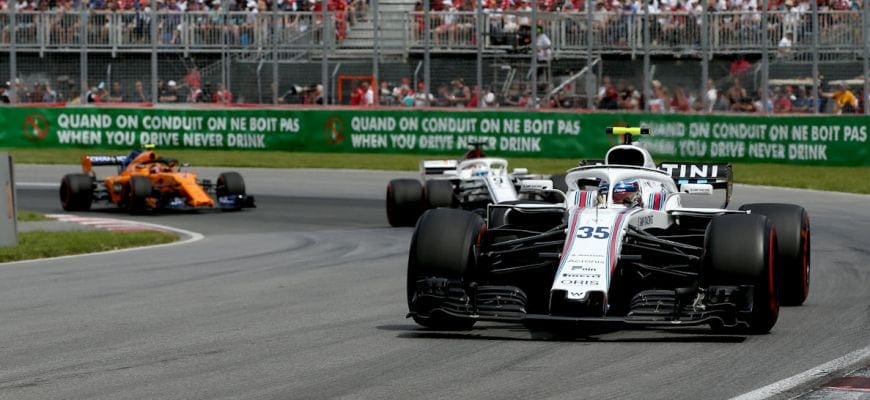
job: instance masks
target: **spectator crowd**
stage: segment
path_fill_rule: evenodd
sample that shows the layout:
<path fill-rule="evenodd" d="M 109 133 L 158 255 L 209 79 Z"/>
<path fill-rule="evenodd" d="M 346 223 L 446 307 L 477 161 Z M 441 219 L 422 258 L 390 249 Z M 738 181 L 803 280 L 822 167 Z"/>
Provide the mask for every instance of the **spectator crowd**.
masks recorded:
<path fill-rule="evenodd" d="M 849 86 L 846 80 L 820 86 L 819 97 L 812 97 L 812 85 L 792 84 L 772 86 L 766 97 L 758 90 L 750 90 L 743 83 L 746 77 L 738 74 L 708 81 L 703 90 L 678 84 L 670 86 L 653 79 L 649 99 L 643 94 L 643 87 L 623 79 L 613 80 L 605 75 L 592 100 L 593 110 L 647 111 L 657 113 L 814 113 L 817 107 L 819 112 L 838 114 L 863 113 L 865 97 L 862 85 Z M 490 86 L 467 85 L 460 77 L 446 83 L 433 84 L 427 95 L 424 81 L 413 83 L 406 77 L 397 82 L 380 81 L 375 88 L 369 80 L 356 81 L 348 91 L 339 95 L 339 104 L 360 107 L 401 107 L 488 108 L 508 107 L 588 110 L 586 97 L 576 91 L 572 83 L 553 93 L 548 83 L 541 83 L 536 98 L 528 84 L 514 83 L 506 91 L 496 91 Z M 166 104 L 179 103 L 203 103 L 234 104 L 240 101 L 224 84 L 203 83 L 199 70 L 193 67 L 179 80 L 157 80 L 157 102 Z M 67 76 L 60 76 L 53 85 L 50 80 L 38 80 L 29 85 L 20 79 L 0 84 L 0 103 L 81 103 L 79 85 Z M 99 82 L 85 92 L 85 103 L 152 103 L 150 87 L 141 80 L 134 80 L 131 88 L 125 87 L 125 81 L 116 80 L 109 83 Z M 325 103 L 323 85 L 315 83 L 307 86 L 292 85 L 275 99 L 276 103 L 298 105 L 321 105 Z M 857 77 L 852 83 L 863 83 L 863 77 Z"/>
<path fill-rule="evenodd" d="M 648 0 L 645 12 L 643 0 L 601 0 L 593 2 L 591 27 L 595 43 L 607 46 L 625 46 L 631 43 L 638 45 L 642 39 L 642 15 L 648 11 L 653 22 L 650 26 L 651 44 L 655 46 L 697 45 L 701 39 L 701 16 L 704 10 L 701 0 Z M 758 44 L 761 37 L 762 0 L 712 0 L 707 3 L 707 10 L 711 23 L 712 45 Z M 528 0 L 482 0 L 489 44 L 496 45 L 526 46 L 530 44 L 532 23 L 531 19 L 532 3 Z M 431 29 L 434 47 L 439 47 L 475 44 L 474 22 L 477 0 L 431 0 Z M 812 32 L 811 0 L 769 0 L 768 5 L 768 29 L 782 47 L 790 47 L 798 43 L 809 43 Z M 582 46 L 586 41 L 587 0 L 539 0 L 536 10 L 550 15 L 539 14 L 537 24 L 545 26 L 551 36 L 559 30 L 565 46 Z M 848 37 L 860 46 L 861 12 L 864 0 L 816 0 L 820 14 L 820 34 L 832 37 Z M 417 38 L 422 34 L 424 25 L 422 1 L 418 0 L 415 7 L 415 24 Z"/>
<path fill-rule="evenodd" d="M 81 86 L 73 79 L 65 75 L 59 77 L 54 81 L 37 79 L 29 86 L 25 80 L 17 79 L 0 84 L 0 103 L 54 103 L 76 104 L 91 103 L 154 103 L 151 88 L 139 79 L 132 80 L 132 87 L 125 87 L 125 80 L 115 80 L 107 84 L 104 80 L 88 88 L 84 94 L 84 101 L 82 101 Z M 187 74 L 177 81 L 160 79 L 156 80 L 158 103 L 205 103 L 234 104 L 235 100 L 232 93 L 221 82 L 214 85 L 207 83 L 203 86 L 201 74 L 198 68 L 193 67 L 188 70 Z"/>
<path fill-rule="evenodd" d="M 274 34 L 285 40 L 291 40 L 297 34 L 313 31 L 322 25 L 322 12 L 324 4 L 322 0 L 0 0 L 0 43 L 9 43 L 11 24 L 4 17 L 13 6 L 17 14 L 15 21 L 17 41 L 23 43 L 34 42 L 46 36 L 50 45 L 73 45 L 81 43 L 79 7 L 86 7 L 89 11 L 87 32 L 89 44 L 135 44 L 150 43 L 152 22 L 156 23 L 159 45 L 180 45 L 185 34 L 189 45 L 219 45 L 224 43 L 242 46 L 266 43 L 260 39 Z M 368 0 L 326 0 L 337 41 L 345 39 L 350 26 L 365 18 Z M 156 22 L 152 11 L 157 11 Z M 278 12 L 274 16 L 269 12 Z"/>

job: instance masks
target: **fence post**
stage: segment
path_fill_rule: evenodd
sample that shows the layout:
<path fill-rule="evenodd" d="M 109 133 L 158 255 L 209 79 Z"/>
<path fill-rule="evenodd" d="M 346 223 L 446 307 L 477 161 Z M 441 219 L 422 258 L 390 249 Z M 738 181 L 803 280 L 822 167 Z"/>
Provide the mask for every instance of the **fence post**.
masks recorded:
<path fill-rule="evenodd" d="M 643 8 L 644 14 L 643 43 L 644 54 L 643 57 L 643 83 L 644 111 L 650 111 L 650 100 L 652 96 L 652 92 L 650 71 L 651 67 L 650 56 L 650 26 L 651 22 L 650 18 L 648 2 L 644 2 Z"/>
<path fill-rule="evenodd" d="M 323 90 L 321 97 L 324 105 L 329 104 L 327 99 L 329 74 L 328 67 L 329 51 L 335 39 L 335 35 L 332 31 L 333 23 L 328 23 L 327 16 L 327 8 L 328 2 L 327 0 L 323 0 L 323 18 L 322 16 L 323 24 L 323 43 L 321 57 L 321 78 Z M 330 14 L 335 18 L 335 13 Z"/>
<path fill-rule="evenodd" d="M 279 81 L 278 66 L 277 45 L 279 38 L 279 30 L 282 35 L 283 33 L 284 25 L 280 15 L 279 16 L 277 2 L 272 4 L 271 17 L 270 32 L 272 68 L 272 86 L 271 84 L 272 100 L 272 104 L 278 104 L 280 86 Z M 279 20 L 282 23 L 279 25 Z"/>
<path fill-rule="evenodd" d="M 532 100 L 530 103 L 533 108 L 540 108 L 540 100 L 538 97 L 537 63 L 537 14 L 538 0 L 532 0 L 532 9 L 530 18 L 531 28 L 531 50 L 530 55 L 531 59 L 530 66 L 532 93 Z"/>
<path fill-rule="evenodd" d="M 586 8 L 586 17 L 587 57 L 587 63 L 588 69 L 585 77 L 586 83 L 587 109 L 594 109 L 594 99 L 596 92 L 594 77 L 592 72 L 593 56 L 593 45 L 594 37 L 592 25 L 594 21 L 593 10 L 596 0 L 588 0 L 585 2 Z M 605 0 L 597 0 L 601 2 Z"/>
<path fill-rule="evenodd" d="M 371 9 L 373 21 L 373 40 L 374 44 L 373 51 L 373 73 L 374 81 L 371 88 L 374 94 L 373 98 L 376 106 L 379 102 L 379 71 L 380 49 L 379 5 L 379 0 L 371 0 Z M 324 0 L 325 5 L 326 0 Z"/>
<path fill-rule="evenodd" d="M 87 92 L 89 91 L 88 82 L 88 67 L 87 48 L 88 36 L 87 38 L 88 28 L 87 26 L 88 20 L 87 8 L 82 0 L 79 4 L 80 17 L 80 70 L 80 100 L 79 104 L 87 104 Z"/>
<path fill-rule="evenodd" d="M 708 0 L 702 1 L 701 28 L 701 72 L 702 74 L 699 94 L 702 98 L 702 102 L 704 109 L 704 113 L 708 113 L 712 108 L 711 101 L 707 96 L 707 82 L 709 79 L 709 55 L 710 51 L 709 30 L 709 25 Z M 711 100 L 715 103 L 716 99 Z"/>
<path fill-rule="evenodd" d="M 223 19 L 222 38 L 221 61 L 221 80 L 224 90 L 229 90 L 229 81 L 227 72 L 228 60 L 228 51 L 230 28 L 230 21 L 228 11 L 229 0 L 221 0 Z"/>
<path fill-rule="evenodd" d="M 151 79 L 150 83 L 151 93 L 151 103 L 155 104 L 159 103 L 159 93 L 157 85 L 157 82 L 159 78 L 158 65 L 158 53 L 157 49 L 158 43 L 158 32 L 157 27 L 158 21 L 156 7 L 156 2 L 152 2 L 148 4 L 150 8 L 149 12 L 150 16 L 149 33 L 151 44 Z"/>
<path fill-rule="evenodd" d="M 483 86 L 483 58 L 482 54 L 484 49 L 483 42 L 484 38 L 483 29 L 484 25 L 483 20 L 483 13 L 482 9 L 484 5 L 483 0 L 477 0 L 476 9 L 475 25 L 477 50 L 476 71 L 476 78 L 478 90 L 477 97 L 478 99 L 477 104 L 477 108 L 483 108 L 483 97 L 484 93 Z"/>
<path fill-rule="evenodd" d="M 821 98 L 820 96 L 819 67 L 819 24 L 818 5 L 816 1 L 811 1 L 812 19 L 812 68 L 814 109 L 813 113 L 817 115 L 820 111 Z"/>
<path fill-rule="evenodd" d="M 10 62 L 10 78 L 9 80 L 10 84 L 7 90 L 11 93 L 10 97 L 13 102 L 21 103 L 21 101 L 17 97 L 17 90 L 16 79 L 17 73 L 16 44 L 17 40 L 16 36 L 17 24 L 16 7 L 17 1 L 9 7 L 10 15 Z M 1 85 L 4 82 L 0 82 Z"/>
<path fill-rule="evenodd" d="M 862 42 L 864 43 L 863 54 L 863 75 L 864 79 L 863 92 L 864 115 L 870 115 L 870 5 L 865 1 L 863 5 L 863 33 Z"/>
<path fill-rule="evenodd" d="M 430 46 L 431 42 L 430 37 L 430 0 L 423 0 L 424 16 L 424 29 L 423 33 L 424 39 L 424 66 L 423 64 L 424 72 L 424 94 L 426 107 L 431 106 L 430 97 L 431 90 L 430 77 Z"/>
<path fill-rule="evenodd" d="M 768 0 L 762 0 L 762 7 L 761 25 L 762 35 L 762 60 L 761 83 L 761 97 L 762 103 L 765 108 L 772 102 L 770 98 L 769 87 L 769 72 L 770 64 L 768 51 L 769 47 L 768 19 L 769 15 L 768 10 Z M 772 106 L 770 111 L 764 110 L 765 113 L 772 113 L 773 111 Z"/>

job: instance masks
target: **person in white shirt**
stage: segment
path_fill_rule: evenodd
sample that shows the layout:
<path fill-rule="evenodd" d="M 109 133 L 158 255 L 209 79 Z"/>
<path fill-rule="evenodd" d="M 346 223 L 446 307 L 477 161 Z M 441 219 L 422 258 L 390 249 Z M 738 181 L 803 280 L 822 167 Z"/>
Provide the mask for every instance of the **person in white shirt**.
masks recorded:
<path fill-rule="evenodd" d="M 714 107 L 716 104 L 718 97 L 718 92 L 712 79 L 709 79 L 707 82 L 705 95 L 706 101 L 706 108 L 707 112 L 712 112 Z"/>
<path fill-rule="evenodd" d="M 784 35 L 778 44 L 777 52 L 778 58 L 783 58 L 787 56 L 791 53 L 791 49 L 793 45 L 793 33 L 789 32 L 784 34 Z"/>
<path fill-rule="evenodd" d="M 543 29 L 539 26 L 538 28 L 536 44 L 537 50 L 537 61 L 540 63 L 547 64 L 550 62 L 552 54 L 551 47 L 552 43 L 549 37 L 544 33 Z"/>
<path fill-rule="evenodd" d="M 537 29 L 536 45 L 537 51 L 537 72 L 539 79 L 542 75 L 549 81 L 549 68 L 552 55 L 551 47 L 552 43 L 549 37 L 547 36 L 542 27 L 538 26 Z"/>
<path fill-rule="evenodd" d="M 368 83 L 369 82 L 363 82 L 363 83 L 365 87 L 365 92 L 363 100 L 363 105 L 369 107 L 374 106 L 374 92 L 372 88 Z"/>

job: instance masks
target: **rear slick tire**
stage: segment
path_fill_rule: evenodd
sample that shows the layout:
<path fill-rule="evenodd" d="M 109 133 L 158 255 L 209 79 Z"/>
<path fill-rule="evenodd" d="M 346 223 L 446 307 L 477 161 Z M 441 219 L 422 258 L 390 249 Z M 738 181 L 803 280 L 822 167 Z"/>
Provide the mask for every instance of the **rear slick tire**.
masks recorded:
<path fill-rule="evenodd" d="M 453 184 L 447 180 L 428 180 L 426 183 L 425 189 L 426 200 L 428 208 L 437 208 L 441 207 L 446 208 L 455 208 L 457 201 Z"/>
<path fill-rule="evenodd" d="M 389 224 L 394 227 L 403 227 L 414 226 L 423 210 L 423 189 L 421 184 L 418 180 L 410 179 L 394 179 L 388 184 L 386 194 L 386 211 Z"/>
<path fill-rule="evenodd" d="M 77 173 L 65 175 L 62 179 L 59 192 L 60 199 L 63 210 L 68 211 L 86 211 L 90 209 L 92 203 L 93 191 L 93 178 L 88 175 Z"/>

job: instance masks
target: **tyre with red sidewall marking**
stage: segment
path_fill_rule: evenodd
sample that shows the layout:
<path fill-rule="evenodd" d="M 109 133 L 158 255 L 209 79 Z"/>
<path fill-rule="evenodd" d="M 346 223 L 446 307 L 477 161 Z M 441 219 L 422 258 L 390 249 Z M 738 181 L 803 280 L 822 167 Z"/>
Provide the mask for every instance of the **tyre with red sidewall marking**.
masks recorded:
<path fill-rule="evenodd" d="M 474 249 L 484 228 L 484 220 L 475 213 L 456 209 L 441 208 L 426 211 L 420 218 L 412 237 L 409 255 L 407 274 L 407 298 L 410 312 L 416 313 L 413 319 L 422 326 L 434 329 L 453 330 L 471 329 L 475 320 L 453 317 L 432 310 L 438 306 L 430 303 L 422 305 L 415 301 L 417 281 L 422 278 L 445 278 L 453 281 L 466 282 L 473 276 L 477 263 Z"/>
<path fill-rule="evenodd" d="M 779 310 L 778 281 L 776 266 L 777 238 L 776 231 L 768 218 L 762 215 L 744 214 L 730 214 L 713 218 L 707 228 L 705 235 L 705 255 L 702 274 L 705 285 L 725 285 L 730 286 L 753 285 L 751 312 L 748 318 L 748 332 L 757 334 L 768 333 L 777 321 Z"/>
<path fill-rule="evenodd" d="M 753 214 L 765 215 L 773 224 L 777 232 L 778 246 L 777 266 L 780 270 L 781 275 L 780 298 L 783 305 L 796 306 L 803 304 L 809 294 L 810 274 L 811 240 L 810 221 L 807 211 L 801 206 L 789 204 L 763 203 L 742 205 L 739 210 L 748 210 Z"/>

